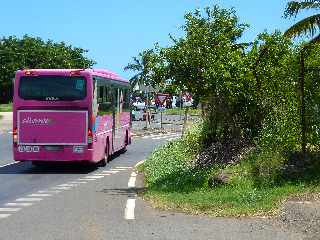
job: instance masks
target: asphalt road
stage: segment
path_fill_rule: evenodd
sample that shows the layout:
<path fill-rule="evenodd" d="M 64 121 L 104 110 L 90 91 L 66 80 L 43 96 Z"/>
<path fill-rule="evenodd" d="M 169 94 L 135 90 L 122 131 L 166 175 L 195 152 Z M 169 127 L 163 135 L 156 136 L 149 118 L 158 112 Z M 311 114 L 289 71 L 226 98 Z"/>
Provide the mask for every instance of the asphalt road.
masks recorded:
<path fill-rule="evenodd" d="M 189 216 L 181 213 L 165 212 L 153 209 L 141 199 L 137 197 L 134 189 L 142 186 L 135 174 L 134 167 L 139 161 L 143 160 L 158 146 L 176 137 L 174 133 L 166 135 L 153 135 L 142 137 L 136 137 L 126 153 L 116 157 L 104 168 L 87 169 L 76 165 L 62 166 L 54 166 L 43 168 L 34 167 L 28 163 L 13 163 L 11 151 L 11 137 L 9 133 L 0 134 L 0 240 L 28 239 L 37 240 L 51 239 L 57 240 L 82 239 L 86 240 L 107 239 L 209 239 L 302 239 L 302 235 L 293 232 L 289 232 L 280 226 L 274 220 L 264 219 L 254 219 L 212 218 L 197 216 Z"/>

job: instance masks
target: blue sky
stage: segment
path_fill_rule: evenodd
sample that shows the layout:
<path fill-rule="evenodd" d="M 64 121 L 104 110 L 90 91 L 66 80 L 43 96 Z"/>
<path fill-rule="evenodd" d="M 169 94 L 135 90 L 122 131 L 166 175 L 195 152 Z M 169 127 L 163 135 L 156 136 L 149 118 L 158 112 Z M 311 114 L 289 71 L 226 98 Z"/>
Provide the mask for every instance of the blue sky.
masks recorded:
<path fill-rule="evenodd" d="M 250 29 L 246 31 L 244 37 L 244 41 L 252 41 L 257 34 L 265 30 L 272 31 L 276 29 L 284 30 L 294 22 L 281 17 L 287 1 L 271 0 L 267 1 L 249 0 L 229 0 L 211 1 L 203 0 L 199 1 L 185 0 L 160 0 L 156 1 L 146 0 L 123 0 L 119 1 L 115 0 L 53 0 L 35 0 L 21 1 L 13 0 L 1 2 L 0 29 L 0 36 L 16 35 L 20 37 L 26 34 L 56 41 L 64 41 L 75 46 L 81 47 L 89 50 L 88 56 L 97 62 L 96 68 L 106 68 L 114 71 L 125 77 L 129 78 L 133 73 L 123 71 L 123 67 L 135 56 L 144 49 L 151 48 L 157 41 L 163 46 L 169 45 L 168 33 L 177 34 L 179 26 L 183 24 L 183 16 L 188 11 L 218 4 L 224 7 L 235 7 L 241 22 L 250 23 Z"/>

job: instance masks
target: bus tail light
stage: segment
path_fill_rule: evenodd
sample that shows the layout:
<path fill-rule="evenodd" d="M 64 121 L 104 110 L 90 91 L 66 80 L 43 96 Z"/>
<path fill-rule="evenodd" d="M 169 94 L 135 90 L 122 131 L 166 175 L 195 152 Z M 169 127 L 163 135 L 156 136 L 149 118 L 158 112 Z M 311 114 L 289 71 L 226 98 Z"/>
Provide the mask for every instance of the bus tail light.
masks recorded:
<path fill-rule="evenodd" d="M 32 75 L 32 72 L 29 70 L 25 70 L 25 72 L 24 72 L 26 76 L 28 76 Z"/>
<path fill-rule="evenodd" d="M 28 70 L 24 70 L 25 77 L 26 76 L 36 76 L 37 75 L 35 71 L 33 71 L 26 69 Z"/>
<path fill-rule="evenodd" d="M 13 143 L 16 144 L 17 144 L 18 140 L 18 134 L 17 129 L 14 129 L 12 134 L 13 136 Z"/>
<path fill-rule="evenodd" d="M 93 142 L 93 134 L 91 130 L 89 128 L 88 131 L 88 144 L 92 144 Z"/>
<path fill-rule="evenodd" d="M 74 70 L 70 72 L 70 76 L 80 76 L 81 75 L 81 71 L 83 70 Z"/>

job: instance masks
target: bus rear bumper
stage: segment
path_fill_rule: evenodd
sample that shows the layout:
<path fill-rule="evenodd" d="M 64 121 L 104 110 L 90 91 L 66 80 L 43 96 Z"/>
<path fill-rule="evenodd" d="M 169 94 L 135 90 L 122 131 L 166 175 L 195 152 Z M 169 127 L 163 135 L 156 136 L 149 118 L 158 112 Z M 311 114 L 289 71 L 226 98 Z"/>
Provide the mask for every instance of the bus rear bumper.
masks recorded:
<path fill-rule="evenodd" d="M 82 161 L 94 162 L 93 157 L 93 153 L 92 149 L 88 149 L 87 146 L 15 146 L 13 149 L 14 161 L 40 161 L 63 162 L 84 162 Z"/>

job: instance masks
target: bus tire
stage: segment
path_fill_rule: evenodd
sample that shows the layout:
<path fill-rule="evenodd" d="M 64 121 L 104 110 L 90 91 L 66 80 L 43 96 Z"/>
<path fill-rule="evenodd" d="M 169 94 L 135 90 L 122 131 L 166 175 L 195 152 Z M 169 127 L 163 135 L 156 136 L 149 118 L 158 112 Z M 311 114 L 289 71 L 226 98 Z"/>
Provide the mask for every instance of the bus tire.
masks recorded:
<path fill-rule="evenodd" d="M 48 163 L 41 161 L 32 161 L 32 165 L 36 167 L 45 167 L 49 164 Z"/>
<path fill-rule="evenodd" d="M 101 161 L 100 166 L 105 167 L 110 160 L 109 144 L 109 140 L 107 138 L 106 144 L 104 157 Z"/>
<path fill-rule="evenodd" d="M 121 149 L 121 153 L 125 153 L 127 150 L 127 148 L 129 141 L 128 131 L 126 131 L 126 135 L 124 143 L 124 147 Z"/>

